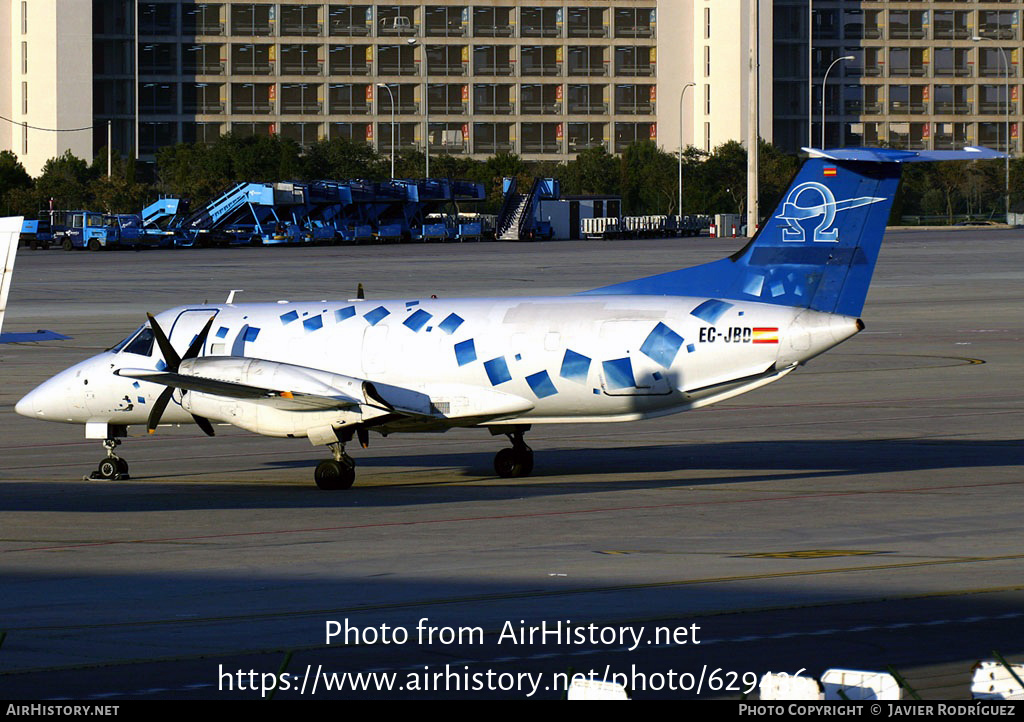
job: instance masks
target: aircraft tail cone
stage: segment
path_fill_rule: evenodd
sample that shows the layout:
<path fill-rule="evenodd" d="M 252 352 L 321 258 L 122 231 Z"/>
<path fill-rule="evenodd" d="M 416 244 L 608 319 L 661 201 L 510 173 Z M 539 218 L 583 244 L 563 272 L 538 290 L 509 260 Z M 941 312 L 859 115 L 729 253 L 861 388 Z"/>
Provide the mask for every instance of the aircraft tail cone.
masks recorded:
<path fill-rule="evenodd" d="M 858 318 L 809 310 L 804 310 L 797 315 L 781 339 L 777 363 L 780 368 L 797 364 L 801 364 L 830 349 L 864 329 L 864 323 Z"/>

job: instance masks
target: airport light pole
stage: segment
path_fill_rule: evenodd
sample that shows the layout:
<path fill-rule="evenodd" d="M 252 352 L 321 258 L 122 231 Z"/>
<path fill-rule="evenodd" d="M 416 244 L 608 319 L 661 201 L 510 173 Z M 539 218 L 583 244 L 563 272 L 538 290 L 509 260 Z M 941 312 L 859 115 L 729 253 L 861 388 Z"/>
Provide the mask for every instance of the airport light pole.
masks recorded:
<path fill-rule="evenodd" d="M 395 100 L 391 89 L 386 83 L 377 83 L 377 87 L 387 90 L 390 96 L 391 108 L 391 179 L 394 180 L 395 176 Z"/>
<path fill-rule="evenodd" d="M 821 145 L 820 147 L 823 151 L 825 147 L 825 126 L 827 78 L 830 72 L 835 65 L 842 61 L 852 61 L 856 58 L 851 55 L 837 57 L 829 66 L 824 75 L 822 86 L 822 105 L 821 128 Z"/>
<path fill-rule="evenodd" d="M 1005 167 L 1005 204 L 1006 222 L 1009 222 L 1010 205 L 1009 160 L 1011 150 L 1010 139 L 1010 116 L 1009 65 L 1007 56 L 1003 47 L 998 46 L 1005 69 L 1004 87 L 1005 101 L 1005 130 L 1006 142 L 1004 163 Z M 981 42 L 984 38 L 976 35 L 971 38 L 976 43 Z M 978 65 L 980 69 L 980 61 Z"/>
<path fill-rule="evenodd" d="M 678 162 L 678 199 L 677 216 L 681 218 L 682 214 L 682 168 L 684 143 L 683 138 L 683 100 L 687 89 L 696 85 L 693 81 L 684 85 L 680 93 L 679 110 L 679 139 Z"/>
<path fill-rule="evenodd" d="M 424 139 L 425 161 L 425 178 L 430 178 L 429 167 L 430 154 L 429 141 L 429 88 L 428 65 L 426 54 L 426 46 L 423 46 L 423 62 L 424 92 L 423 96 L 424 106 L 424 122 L 425 132 Z M 416 47 L 419 43 L 418 39 L 414 37 L 409 37 L 406 42 L 411 47 Z"/>
<path fill-rule="evenodd" d="M 809 0 L 808 5 L 808 147 L 813 147 L 813 40 L 813 0 Z"/>

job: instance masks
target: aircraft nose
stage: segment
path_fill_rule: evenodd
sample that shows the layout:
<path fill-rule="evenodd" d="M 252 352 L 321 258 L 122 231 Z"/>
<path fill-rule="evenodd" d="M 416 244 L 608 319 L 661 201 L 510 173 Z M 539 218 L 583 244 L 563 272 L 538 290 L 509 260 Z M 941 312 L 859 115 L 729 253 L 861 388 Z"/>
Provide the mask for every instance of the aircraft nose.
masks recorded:
<path fill-rule="evenodd" d="M 73 416 L 69 404 L 69 391 L 67 381 L 59 375 L 35 388 L 18 401 L 14 410 L 19 414 L 27 417 L 51 421 L 71 421 Z"/>
<path fill-rule="evenodd" d="M 15 408 L 16 413 L 21 415 L 30 417 L 34 415 L 33 409 L 35 402 L 34 397 L 35 391 L 32 391 L 17 402 Z"/>

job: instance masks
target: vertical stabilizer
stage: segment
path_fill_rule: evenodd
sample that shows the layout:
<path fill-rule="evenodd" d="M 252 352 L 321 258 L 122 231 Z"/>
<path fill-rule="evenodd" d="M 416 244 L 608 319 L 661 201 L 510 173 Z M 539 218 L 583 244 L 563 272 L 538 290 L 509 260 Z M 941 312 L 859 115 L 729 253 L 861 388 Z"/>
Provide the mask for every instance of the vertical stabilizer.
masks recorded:
<path fill-rule="evenodd" d="M 895 194 L 898 187 L 903 162 L 1000 158 L 1001 154 L 984 148 L 967 148 L 962 151 L 935 151 L 913 152 L 884 149 L 812 150 L 778 206 L 765 221 L 763 229 L 741 250 L 727 259 L 586 292 L 590 294 L 637 294 L 678 295 L 734 299 L 805 308 L 850 316 L 859 316 L 862 310 Z"/>

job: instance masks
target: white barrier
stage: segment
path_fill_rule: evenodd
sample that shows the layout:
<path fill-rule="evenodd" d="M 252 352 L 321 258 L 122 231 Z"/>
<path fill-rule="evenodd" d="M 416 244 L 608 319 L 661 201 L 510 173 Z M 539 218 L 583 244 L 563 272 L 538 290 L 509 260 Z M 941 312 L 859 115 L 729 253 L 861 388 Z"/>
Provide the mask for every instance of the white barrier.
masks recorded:
<path fill-rule="evenodd" d="M 1024 700 L 1024 689 L 1008 668 L 999 662 L 991 661 L 981 661 L 973 669 L 973 675 L 971 688 L 972 698 L 981 699 Z M 1014 663 L 1011 667 L 1020 680 L 1024 680 L 1024 665 Z"/>
<path fill-rule="evenodd" d="M 901 689 L 893 676 L 888 673 L 838 669 L 829 669 L 822 676 L 821 680 L 826 700 L 841 700 L 845 698 L 839 694 L 840 689 L 847 700 L 899 700 L 901 696 Z"/>
<path fill-rule="evenodd" d="M 812 678 L 782 673 L 766 673 L 762 678 L 759 685 L 759 695 L 761 700 L 824 700 L 824 694 L 818 681 Z"/>
<path fill-rule="evenodd" d="M 616 683 L 599 680 L 594 680 L 583 678 L 574 678 L 571 683 L 567 695 L 567 700 L 626 700 L 630 699 L 624 687 Z"/>

